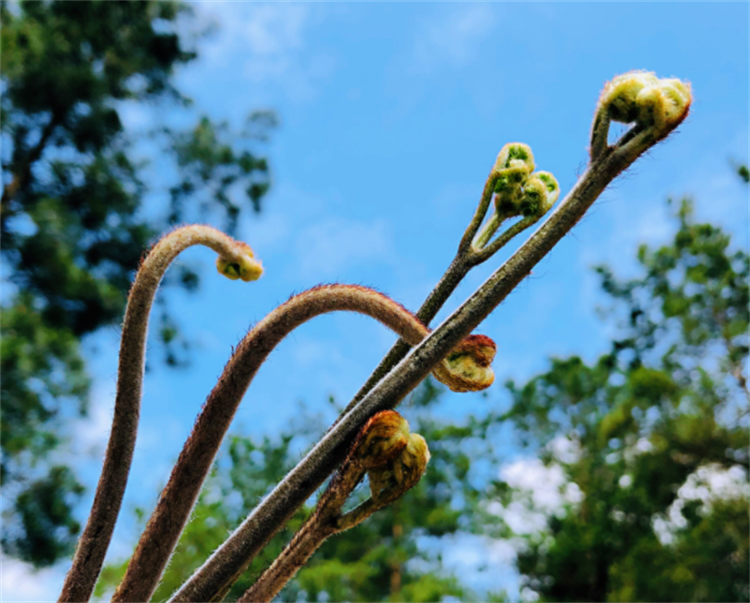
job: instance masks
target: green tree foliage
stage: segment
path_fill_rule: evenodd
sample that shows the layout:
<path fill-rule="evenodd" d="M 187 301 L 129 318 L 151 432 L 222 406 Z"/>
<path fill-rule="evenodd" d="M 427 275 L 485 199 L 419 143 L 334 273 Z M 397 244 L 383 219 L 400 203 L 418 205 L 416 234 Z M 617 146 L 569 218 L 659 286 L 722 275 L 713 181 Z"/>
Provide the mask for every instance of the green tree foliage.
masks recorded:
<path fill-rule="evenodd" d="M 613 342 L 612 350 L 590 365 L 577 357 L 553 360 L 551 370 L 520 386 L 510 383 L 514 406 L 506 417 L 514 421 L 525 441 L 546 452 L 554 438 L 567 438 L 581 449 L 576 459 L 565 463 L 544 452 L 546 463 L 561 465 L 568 478 L 580 488 L 584 499 L 564 516 L 551 518 L 548 533 L 529 538 L 528 547 L 519 557 L 519 568 L 529 586 L 545 600 L 744 601 L 748 599 L 748 394 L 745 370 L 748 362 L 748 254 L 730 249 L 730 237 L 713 225 L 694 223 L 691 203 L 685 200 L 677 212 L 679 226 L 671 244 L 654 249 L 641 245 L 637 255 L 645 276 L 620 281 L 605 267 L 598 268 L 605 291 L 617 302 L 613 314 L 623 317 L 622 338 Z M 734 475 L 736 488 L 712 499 L 705 484 L 701 493 L 692 497 L 684 486 L 700 476 L 725 479 Z"/>
<path fill-rule="evenodd" d="M 4 281 L 2 329 L 2 479 L 5 497 L 3 550 L 42 566 L 68 552 L 79 528 L 69 514 L 82 489 L 69 468 L 50 462 L 50 452 L 60 447 L 66 437 L 61 418 L 85 414 L 90 381 L 80 346 L 81 339 L 103 327 L 119 324 L 134 270 L 154 234 L 185 218 L 225 216 L 225 226 L 234 227 L 244 203 L 232 199 L 249 198 L 248 205 L 258 211 L 269 182 L 267 162 L 250 151 L 253 142 L 274 123 L 270 113 L 256 114 L 248 123 L 251 130 L 238 134 L 203 117 L 187 132 L 164 128 L 140 138 L 125 130 L 120 117 L 124 106 L 135 103 L 188 108 L 191 102 L 172 85 L 174 70 L 197 57 L 178 35 L 177 20 L 189 18 L 190 10 L 175 2 L 28 2 L 0 5 L 2 25 L 2 180 L 1 228 Z M 152 205 L 156 183 L 144 181 L 143 147 L 159 153 L 160 161 L 172 159 L 177 177 L 164 204 L 164 219 L 146 218 L 142 209 L 147 199 Z M 178 351 L 185 346 L 174 321 L 163 307 L 159 324 L 168 364 L 179 364 Z M 186 265 L 172 281 L 194 290 L 199 277 Z"/>

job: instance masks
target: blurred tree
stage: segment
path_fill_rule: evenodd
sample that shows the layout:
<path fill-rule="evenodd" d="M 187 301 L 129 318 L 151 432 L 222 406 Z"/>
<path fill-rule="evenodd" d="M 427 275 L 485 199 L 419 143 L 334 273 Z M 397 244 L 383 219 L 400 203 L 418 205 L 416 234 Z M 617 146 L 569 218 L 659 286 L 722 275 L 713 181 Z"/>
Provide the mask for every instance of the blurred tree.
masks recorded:
<path fill-rule="evenodd" d="M 68 552 L 80 528 L 70 511 L 83 490 L 71 470 L 49 456 L 66 440 L 61 420 L 86 413 L 90 380 L 80 348 L 81 337 L 120 322 L 133 272 L 154 234 L 186 218 L 215 216 L 214 208 L 223 212 L 227 229 L 234 228 L 243 205 L 232 200 L 247 197 L 256 212 L 270 182 L 266 160 L 253 154 L 250 146 L 274 124 L 273 113 L 252 114 L 245 133 L 236 133 L 203 117 L 187 132 L 164 128 L 139 138 L 125 131 L 120 116 L 124 106 L 149 103 L 187 108 L 191 101 L 176 90 L 172 82 L 175 68 L 196 58 L 178 33 L 178 20 L 190 18 L 190 9 L 176 2 L 137 2 L 29 2 L 0 4 L 2 28 L 2 196 L 0 222 L 4 278 L 2 310 L 2 416 L 3 550 L 38 565 L 49 564 Z M 172 157 L 176 168 L 164 219 L 146 218 L 142 208 L 154 185 L 143 181 L 145 161 L 133 159 L 137 141 L 159 151 L 160 162 Z M 168 364 L 179 365 L 178 350 L 186 348 L 174 321 L 163 306 L 158 322 Z M 190 290 L 198 287 L 198 275 L 185 264 L 169 279 Z"/>
<path fill-rule="evenodd" d="M 561 466 L 568 479 L 577 485 L 583 496 L 579 505 L 570 505 L 567 514 L 550 518 L 546 532 L 528 537 L 527 549 L 519 555 L 519 568 L 528 586 L 546 601 L 748 601 L 750 576 L 748 551 L 750 495 L 748 476 L 748 254 L 731 248 L 729 236 L 713 225 L 694 223 L 691 201 L 685 199 L 677 212 L 679 227 L 671 244 L 656 249 L 640 246 L 637 257 L 646 275 L 630 280 L 619 280 L 605 267 L 597 268 L 605 291 L 614 298 L 624 319 L 624 337 L 613 342 L 612 350 L 590 366 L 578 357 L 552 360 L 552 369 L 521 386 L 509 383 L 514 405 L 506 417 L 514 422 L 525 443 L 536 447 L 547 464 Z M 563 440 L 578 453 L 571 459 L 557 459 L 552 451 Z M 497 489 L 507 505 L 515 494 L 508 486 Z"/>

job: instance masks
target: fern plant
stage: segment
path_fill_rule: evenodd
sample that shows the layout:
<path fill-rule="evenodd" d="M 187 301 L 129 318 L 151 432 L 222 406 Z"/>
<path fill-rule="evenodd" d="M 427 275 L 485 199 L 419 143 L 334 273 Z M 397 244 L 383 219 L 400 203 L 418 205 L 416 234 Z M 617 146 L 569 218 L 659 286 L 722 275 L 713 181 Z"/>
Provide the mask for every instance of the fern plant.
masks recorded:
<path fill-rule="evenodd" d="M 253 327 L 235 350 L 201 412 L 142 536 L 112 601 L 148 601 L 155 590 L 194 505 L 237 408 L 257 371 L 275 346 L 299 325 L 327 311 L 354 311 L 374 317 L 401 337 L 328 432 L 176 593 L 169 601 L 218 601 L 296 510 L 335 472 L 313 515 L 269 568 L 239 600 L 270 601 L 325 539 L 353 526 L 405 494 L 418 481 L 429 460 L 428 442 L 408 430 L 408 424 L 392 409 L 430 373 L 454 391 L 477 391 L 489 386 L 494 378 L 491 366 L 496 344 L 487 336 L 470 334 L 572 228 L 609 184 L 647 150 L 668 136 L 687 116 L 691 102 L 690 86 L 677 79 L 660 79 L 648 72 L 631 72 L 615 78 L 604 86 L 594 115 L 587 169 L 557 208 L 501 267 L 433 332 L 427 327 L 470 269 L 488 260 L 513 238 L 542 219 L 559 199 L 559 186 L 552 173 L 537 170 L 531 148 L 519 142 L 503 146 L 483 188 L 478 207 L 445 274 L 415 314 L 376 290 L 350 285 L 322 285 L 292 297 Z M 103 469 L 89 519 L 79 543 L 59 601 L 88 601 L 98 578 L 121 506 L 134 449 L 139 416 L 149 315 L 155 292 L 170 263 L 186 248 L 201 243 L 218 253 L 217 270 L 228 278 L 254 282 L 264 271 L 250 247 L 210 227 L 193 224 L 167 233 L 149 252 L 138 271 L 128 300 L 121 342 L 114 418 Z M 350 492 L 367 475 L 372 496 L 353 510 L 343 510 Z M 633 125 L 617 141 L 608 141 L 612 121 Z"/>

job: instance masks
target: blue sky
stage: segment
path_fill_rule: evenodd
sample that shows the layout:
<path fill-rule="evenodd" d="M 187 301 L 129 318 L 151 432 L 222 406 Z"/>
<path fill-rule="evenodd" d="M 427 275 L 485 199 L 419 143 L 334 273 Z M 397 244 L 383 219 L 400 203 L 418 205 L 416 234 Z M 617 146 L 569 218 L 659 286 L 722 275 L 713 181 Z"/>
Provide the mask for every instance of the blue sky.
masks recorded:
<path fill-rule="evenodd" d="M 673 228 L 664 199 L 694 196 L 698 218 L 718 222 L 732 233 L 736 244 L 748 248 L 748 197 L 730 165 L 748 161 L 748 3 L 417 3 L 253 4 L 236 2 L 193 4 L 200 26 L 216 23 L 218 32 L 199 42 L 200 58 L 178 72 L 177 84 L 204 112 L 239 126 L 249 111 L 268 107 L 277 110 L 281 124 L 266 148 L 275 180 L 261 215 L 243 218 L 238 235 L 255 249 L 267 269 L 261 281 L 248 284 L 226 281 L 212 271 L 212 252 L 190 249 L 185 258 L 202 265 L 203 286 L 196 296 L 171 291 L 171 303 L 188 337 L 196 342 L 189 371 L 173 372 L 155 364 L 146 379 L 139 440 L 122 518 L 109 559 L 122 558 L 134 543 L 128 511 L 138 504 L 151 508 L 204 400 L 235 344 L 251 325 L 292 294 L 324 281 L 372 285 L 415 310 L 449 264 L 499 149 L 509 140 L 530 143 L 539 168 L 555 173 L 565 194 L 585 164 L 591 116 L 604 81 L 634 68 L 691 81 L 695 99 L 691 115 L 676 134 L 656 148 L 604 193 L 592 210 L 479 329 L 497 341 L 496 381 L 487 398 L 451 395 L 450 408 L 475 410 L 489 404 L 501 407 L 509 402 L 501 384 L 508 379 L 523 380 L 544 369 L 549 356 L 576 353 L 590 360 L 605 350 L 613 330 L 599 321 L 594 309 L 604 301 L 590 267 L 607 262 L 623 275 L 636 274 L 635 249 L 638 243 L 666 243 Z M 394 341 L 394 336 L 368 318 L 331 314 L 303 326 L 279 346 L 253 382 L 232 429 L 255 435 L 278 432 L 299 414 L 299 403 L 331 420 L 329 394 L 345 404 Z M 90 420 L 77 426 L 76 439 L 80 469 L 93 490 L 108 429 L 115 388 L 117 330 L 111 329 L 86 343 L 96 380 Z M 32 580 L 20 564 L 5 565 L 2 600 L 43 600 L 55 597 L 65 567 L 52 569 Z M 130 130 L 141 131 L 181 116 L 163 107 L 125 106 L 122 117 Z M 500 254 L 470 274 L 439 316 L 439 322 L 464 299 L 508 256 Z M 508 554 L 497 581 L 482 586 L 517 588 Z M 155 194 L 147 211 L 163 208 L 164 197 Z M 163 177 L 158 162 L 150 172 L 156 181 Z M 508 448 L 509 462 L 519 452 Z"/>

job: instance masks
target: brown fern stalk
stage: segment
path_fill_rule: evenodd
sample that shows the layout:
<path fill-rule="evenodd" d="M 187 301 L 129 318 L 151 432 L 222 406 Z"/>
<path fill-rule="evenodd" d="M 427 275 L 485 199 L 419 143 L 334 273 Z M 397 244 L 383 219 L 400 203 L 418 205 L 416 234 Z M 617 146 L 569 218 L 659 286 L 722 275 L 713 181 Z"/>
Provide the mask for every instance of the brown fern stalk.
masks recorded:
<path fill-rule="evenodd" d="M 409 432 L 408 422 L 396 411 L 386 410 L 375 414 L 360 431 L 347 457 L 320 498 L 315 511 L 269 568 L 264 571 L 255 583 L 238 599 L 238 603 L 270 602 L 296 574 L 327 538 L 354 527 L 371 515 L 399 498 L 418 482 L 425 470 L 430 457 L 426 442 L 422 436 Z M 343 506 L 354 489 L 367 472 L 369 476 L 372 496 L 350 512 L 344 513 Z"/>
<path fill-rule="evenodd" d="M 66 577 L 59 602 L 88 601 L 91 596 L 110 542 L 125 491 L 135 446 L 142 394 L 145 363 L 145 347 L 150 312 L 158 286 L 169 265 L 183 250 L 195 245 L 205 245 L 219 254 L 217 265 L 220 272 L 232 279 L 254 280 L 260 277 L 262 270 L 248 246 L 211 227 L 203 225 L 193 225 L 176 229 L 163 237 L 151 250 L 141 263 L 128 298 L 121 339 L 114 417 L 104 463 L 91 512 L 85 529 L 79 541 L 72 566 Z"/>
<path fill-rule="evenodd" d="M 205 404 L 182 451 L 134 553 L 122 582 L 111 601 L 147 601 L 153 593 L 190 514 L 217 452 L 248 386 L 264 361 L 282 339 L 301 324 L 319 315 L 335 311 L 352 311 L 371 316 L 393 330 L 413 346 L 429 335 L 429 330 L 409 311 L 383 294 L 361 286 L 345 285 L 327 285 L 316 287 L 293 297 L 270 313 L 251 330 L 237 347 Z M 483 336 L 471 336 L 456 353 L 458 357 L 441 365 L 442 370 L 449 373 L 449 387 L 465 387 L 469 380 L 466 376 L 467 368 L 461 364 L 468 358 L 476 357 L 476 367 L 471 367 L 470 372 L 484 371 L 477 388 L 487 387 L 494 377 L 488 365 L 494 353 L 494 342 Z M 445 374 L 437 377 L 446 380 Z"/>
<path fill-rule="evenodd" d="M 558 183 L 549 172 L 533 172 L 536 166 L 531 148 L 523 143 L 508 143 L 501 149 L 486 181 L 476 211 L 459 244 L 456 255 L 443 276 L 417 312 L 417 317 L 428 326 L 471 269 L 488 260 L 515 237 L 536 223 L 550 210 L 557 200 L 560 192 Z M 408 353 L 411 345 L 400 339 L 393 346 L 341 414 L 337 422 L 344 416 Z M 515 217 L 522 218 L 493 239 L 502 224 Z M 495 208 L 486 222 L 482 225 L 493 201 L 493 194 Z M 536 194 L 536 203 L 529 203 L 529 196 Z M 540 190 L 533 190 L 536 185 L 542 185 Z"/>
<path fill-rule="evenodd" d="M 589 165 L 560 205 L 514 254 L 488 278 L 483 285 L 395 367 L 381 377 L 371 378 L 361 390 L 367 390 L 299 463 L 251 513 L 227 540 L 171 598 L 169 602 L 219 600 L 229 583 L 237 578 L 272 537 L 325 480 L 346 455 L 347 445 L 371 415 L 379 411 L 395 407 L 463 337 L 480 324 L 579 221 L 607 186 L 640 156 L 669 135 L 687 117 L 692 99 L 689 85 L 674 79 L 655 80 L 637 71 L 615 78 L 606 85 L 597 107 L 592 134 Z M 488 182 L 476 217 L 462 242 L 462 248 L 471 244 L 481 222 L 480 210 L 487 207 L 493 187 Z M 607 139 L 609 120 L 635 124 L 617 141 L 610 146 Z M 376 372 L 398 355 L 395 347 Z M 452 265 L 445 278 L 460 278 Z"/>

